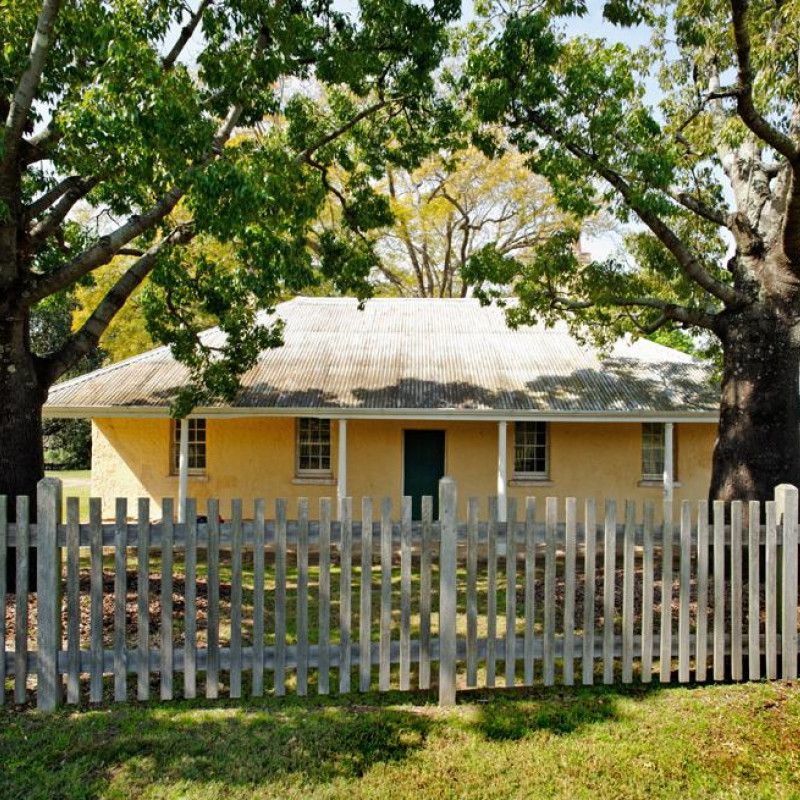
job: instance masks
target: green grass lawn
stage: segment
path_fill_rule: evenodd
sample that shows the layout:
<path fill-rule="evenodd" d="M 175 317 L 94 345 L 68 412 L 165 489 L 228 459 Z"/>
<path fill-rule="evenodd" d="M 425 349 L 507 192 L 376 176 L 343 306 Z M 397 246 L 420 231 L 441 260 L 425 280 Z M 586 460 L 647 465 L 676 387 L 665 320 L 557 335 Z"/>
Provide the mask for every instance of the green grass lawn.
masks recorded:
<path fill-rule="evenodd" d="M 62 480 L 64 497 L 78 497 L 79 500 L 81 520 L 87 520 L 89 511 L 89 502 L 91 478 L 91 470 L 60 470 L 58 471 L 47 471 L 45 476 L 58 478 Z"/>
<path fill-rule="evenodd" d="M 800 685 L 758 683 L 738 686 L 590 688 L 464 693 L 454 710 L 438 710 L 434 694 L 372 694 L 325 700 L 202 701 L 120 705 L 96 710 L 62 711 L 52 716 L 0 711 L 0 797 L 5 798 L 297 798 L 349 798 L 676 797 L 800 797 Z"/>

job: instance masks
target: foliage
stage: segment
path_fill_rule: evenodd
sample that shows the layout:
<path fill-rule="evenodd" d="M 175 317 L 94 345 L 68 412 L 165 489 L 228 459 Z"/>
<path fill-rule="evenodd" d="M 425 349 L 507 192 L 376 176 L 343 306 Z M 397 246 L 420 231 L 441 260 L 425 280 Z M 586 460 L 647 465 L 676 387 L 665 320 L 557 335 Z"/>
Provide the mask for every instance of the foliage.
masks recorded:
<path fill-rule="evenodd" d="M 90 352 L 129 299 L 145 311 L 148 335 L 166 345 L 191 369 L 192 385 L 174 408 L 179 415 L 214 397 L 233 398 L 239 375 L 253 364 L 260 350 L 280 343 L 280 329 L 268 316 L 282 295 L 327 282 L 336 290 L 366 298 L 375 257 L 363 234 L 389 222 L 387 205 L 372 188 L 388 164 L 410 169 L 441 142 L 448 143 L 458 121 L 451 105 L 436 91 L 433 76 L 447 45 L 447 26 L 461 11 L 458 0 L 362 0 L 354 13 L 340 12 L 330 0 L 267 3 L 158 0 L 62 4 L 25 0 L 0 9 L 0 26 L 6 33 L 0 58 L 0 111 L 8 120 L 0 163 L 0 225 L 24 232 L 24 246 L 4 252 L 0 261 L 0 312 L 36 307 L 55 295 L 76 292 L 81 304 L 95 304 L 63 344 L 36 351 L 41 379 L 48 386 Z M 353 174 L 341 194 L 349 210 L 337 228 L 313 230 L 330 188 L 328 174 L 340 163 Z M 114 358 L 139 346 L 124 318 L 115 327 Z M 224 338 L 211 348 L 198 335 L 212 321 Z M 38 22 L 45 35 L 32 40 Z M 201 249 L 186 249 L 196 239 Z"/>
<path fill-rule="evenodd" d="M 376 234 L 376 249 L 380 258 L 379 271 L 388 292 L 420 296 L 465 296 L 474 282 L 469 275 L 477 271 L 469 261 L 480 257 L 487 247 L 500 256 L 511 255 L 518 261 L 525 261 L 537 247 L 555 232 L 574 225 L 574 221 L 557 209 L 546 181 L 530 172 L 519 153 L 508 151 L 493 160 L 474 148 L 453 153 L 443 152 L 430 157 L 414 171 L 392 169 L 381 188 L 390 198 L 394 224 Z"/>
<path fill-rule="evenodd" d="M 629 229 L 629 258 L 583 263 L 572 254 L 569 235 L 543 244 L 542 256 L 525 261 L 488 256 L 474 265 L 476 279 L 513 279 L 522 304 L 512 314 L 513 322 L 566 318 L 577 328 L 590 327 L 602 340 L 627 332 L 650 333 L 662 327 L 709 330 L 724 337 L 727 313 L 763 303 L 774 289 L 771 258 L 785 258 L 783 270 L 800 275 L 800 203 L 788 209 L 786 202 L 800 179 L 798 91 L 796 30 L 800 19 L 796 5 L 734 2 L 730 5 L 678 1 L 656 6 L 631 2 L 605 2 L 605 20 L 596 36 L 569 35 L 571 21 L 588 13 L 586 2 L 521 2 L 483 2 L 477 8 L 484 14 L 467 32 L 468 67 L 454 82 L 469 100 L 485 148 L 496 146 L 487 133 L 497 126 L 526 157 L 529 168 L 548 179 L 560 208 L 580 220 L 593 213 L 599 200 Z M 635 39 L 649 32 L 650 42 L 639 47 L 623 44 L 626 34 L 614 32 L 612 25 L 637 27 Z"/>

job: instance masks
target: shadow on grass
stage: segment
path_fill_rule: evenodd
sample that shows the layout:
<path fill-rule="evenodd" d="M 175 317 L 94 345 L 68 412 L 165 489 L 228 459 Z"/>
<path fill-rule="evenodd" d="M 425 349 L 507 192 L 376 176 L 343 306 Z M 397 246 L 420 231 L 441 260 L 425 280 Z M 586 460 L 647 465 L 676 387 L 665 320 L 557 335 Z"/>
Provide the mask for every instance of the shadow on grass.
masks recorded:
<path fill-rule="evenodd" d="M 623 717 L 621 703 L 641 700 L 671 688 L 653 684 L 468 691 L 459 694 L 459 705 L 452 714 L 437 711 L 435 692 L 370 694 L 327 698 L 320 697 L 252 700 L 180 701 L 110 705 L 97 709 L 65 710 L 51 716 L 0 712 L 0 761 L 8 766 L 5 780 L 12 780 L 10 791 L 0 790 L 2 797 L 103 796 L 114 781 L 122 780 L 133 795 L 148 786 L 241 787 L 320 786 L 336 781 L 356 781 L 375 765 L 409 761 L 434 738 L 445 737 L 454 729 L 487 742 L 519 741 L 545 732 L 559 737 L 577 734 L 589 726 L 608 723 Z"/>
<path fill-rule="evenodd" d="M 625 701 L 639 702 L 670 689 L 668 685 L 651 683 L 644 684 L 581 686 L 557 686 L 549 688 L 481 690 L 460 694 L 460 703 L 474 704 L 475 710 L 470 717 L 469 726 L 482 738 L 492 741 L 512 741 L 525 739 L 543 732 L 556 736 L 567 736 L 578 733 L 590 726 L 611 722 L 623 717 L 621 706 Z M 690 687 L 683 685 L 684 690 Z"/>

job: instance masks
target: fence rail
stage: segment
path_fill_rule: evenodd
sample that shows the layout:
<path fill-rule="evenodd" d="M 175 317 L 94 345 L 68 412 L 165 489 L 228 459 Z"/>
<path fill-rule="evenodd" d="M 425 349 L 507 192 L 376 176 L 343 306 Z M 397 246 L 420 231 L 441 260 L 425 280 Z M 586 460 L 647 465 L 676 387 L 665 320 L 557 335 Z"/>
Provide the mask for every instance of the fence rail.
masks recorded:
<path fill-rule="evenodd" d="M 271 520 L 264 501 L 258 500 L 246 521 L 242 501 L 233 501 L 228 522 L 221 521 L 219 504 L 211 499 L 201 519 L 194 499 L 187 501 L 185 523 L 175 523 L 175 501 L 164 500 L 161 521 L 151 521 L 149 500 L 139 500 L 133 525 L 125 499 L 115 501 L 115 523 L 104 523 L 100 500 L 91 500 L 89 524 L 80 523 L 76 498 L 66 500 L 66 524 L 61 524 L 61 484 L 53 478 L 39 483 L 35 525 L 26 497 L 16 500 L 13 523 L 6 498 L 0 500 L 0 700 L 7 703 L 6 682 L 13 683 L 13 701 L 24 704 L 35 688 L 37 706 L 52 711 L 62 702 L 102 702 L 106 677 L 115 700 L 183 697 L 260 694 L 270 689 L 277 695 L 437 687 L 441 704 L 454 703 L 457 687 L 648 681 L 797 678 L 798 669 L 798 490 L 779 486 L 774 501 L 760 503 L 663 503 L 663 523 L 655 524 L 655 505 L 607 500 L 601 508 L 589 499 L 580 510 L 574 498 L 508 503 L 508 522 L 499 522 L 497 498 L 489 498 L 488 519 L 480 520 L 478 498 L 469 498 L 467 520 L 456 521 L 456 483 L 444 478 L 440 488 L 440 520 L 433 520 L 431 498 L 422 500 L 422 521 L 411 521 L 411 500 L 404 497 L 397 521 L 390 500 L 362 499 L 361 522 L 353 521 L 353 500 L 345 499 L 335 521 L 330 499 L 321 500 L 318 521 L 310 520 L 308 500 L 298 501 L 296 520 L 288 520 L 288 502 L 277 499 Z M 37 593 L 28 593 L 30 548 L 35 548 Z M 6 572 L 16 577 L 16 593 L 6 593 Z"/>

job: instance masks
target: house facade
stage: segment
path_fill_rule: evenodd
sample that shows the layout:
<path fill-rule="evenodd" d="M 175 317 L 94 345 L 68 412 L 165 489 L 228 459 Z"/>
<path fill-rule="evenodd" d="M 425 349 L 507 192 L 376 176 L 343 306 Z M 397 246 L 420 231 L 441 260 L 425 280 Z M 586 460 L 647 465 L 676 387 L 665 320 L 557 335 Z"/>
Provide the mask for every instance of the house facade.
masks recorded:
<path fill-rule="evenodd" d="M 202 510 L 208 497 L 219 498 L 224 515 L 232 498 L 241 498 L 249 510 L 255 498 L 308 498 L 314 518 L 320 497 L 353 497 L 355 518 L 359 518 L 361 496 L 391 497 L 396 510 L 404 494 L 411 495 L 417 517 L 422 494 L 435 494 L 439 478 L 447 473 L 459 482 L 459 515 L 465 516 L 468 496 L 478 496 L 484 515 L 489 496 L 497 496 L 502 520 L 510 497 L 547 496 L 627 500 L 698 499 L 707 494 L 717 417 L 717 393 L 707 367 L 684 354 L 644 340 L 620 342 L 606 355 L 575 341 L 564 327 L 507 329 L 502 310 L 470 300 L 376 299 L 360 311 L 351 299 L 298 298 L 277 307 L 284 324 L 285 346 L 266 352 L 244 379 L 235 403 L 198 409 L 184 422 L 169 418 L 169 401 L 187 376 L 164 347 L 53 387 L 45 412 L 51 416 L 90 416 L 93 430 L 92 492 L 103 499 L 106 513 L 113 513 L 113 498 L 149 496 L 159 516 L 162 497 L 196 497 Z M 221 334 L 213 330 L 206 334 L 210 344 Z"/>

